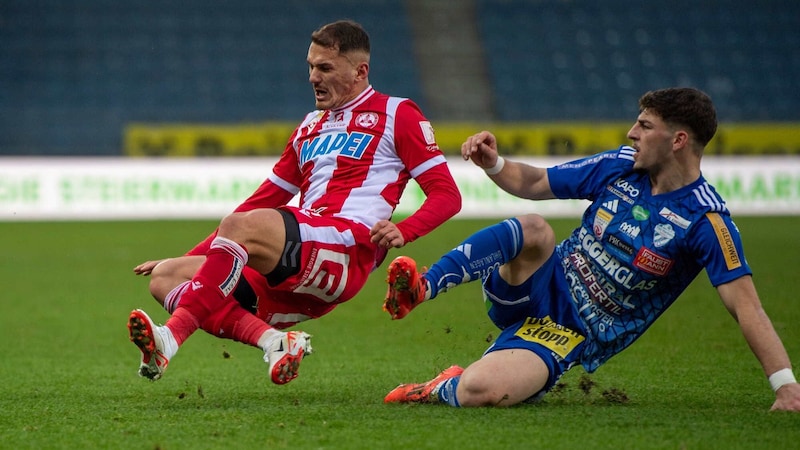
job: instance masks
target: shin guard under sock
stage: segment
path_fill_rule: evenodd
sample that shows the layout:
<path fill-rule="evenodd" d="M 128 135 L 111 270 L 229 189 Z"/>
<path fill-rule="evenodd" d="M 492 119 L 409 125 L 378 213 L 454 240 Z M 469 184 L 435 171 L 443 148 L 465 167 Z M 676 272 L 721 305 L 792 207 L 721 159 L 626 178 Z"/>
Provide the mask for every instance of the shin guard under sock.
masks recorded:
<path fill-rule="evenodd" d="M 457 247 L 444 255 L 440 260 L 433 264 L 424 275 L 429 284 L 429 292 L 431 300 L 437 295 L 457 285 L 486 277 L 491 271 L 515 258 L 522 251 L 523 241 L 522 228 L 520 222 L 515 218 L 511 218 L 499 223 L 483 229 L 470 236 Z"/>
<path fill-rule="evenodd" d="M 180 345 L 202 324 L 217 310 L 226 303 L 225 298 L 231 294 L 237 285 L 248 258 L 247 250 L 237 243 L 221 237 L 216 237 L 212 242 L 205 261 L 191 281 L 191 285 L 181 297 L 180 303 L 166 324 L 170 329 Z"/>

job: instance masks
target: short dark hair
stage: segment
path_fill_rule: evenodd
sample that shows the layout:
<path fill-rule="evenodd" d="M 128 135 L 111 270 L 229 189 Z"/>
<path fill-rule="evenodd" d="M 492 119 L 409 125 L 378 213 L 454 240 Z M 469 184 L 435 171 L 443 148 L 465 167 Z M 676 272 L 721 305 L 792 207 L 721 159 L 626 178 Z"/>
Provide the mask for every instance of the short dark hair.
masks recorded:
<path fill-rule="evenodd" d="M 326 48 L 336 48 L 341 53 L 345 53 L 353 51 L 359 51 L 370 52 L 370 44 L 369 35 L 359 23 L 351 20 L 339 20 L 325 25 L 314 31 L 311 35 L 312 42 Z"/>
<path fill-rule="evenodd" d="M 666 122 L 669 123 L 688 127 L 696 139 L 704 146 L 714 137 L 717 127 L 716 112 L 710 97 L 702 91 L 692 88 L 669 88 L 646 92 L 639 100 L 640 112 L 646 110 L 653 112 Z"/>

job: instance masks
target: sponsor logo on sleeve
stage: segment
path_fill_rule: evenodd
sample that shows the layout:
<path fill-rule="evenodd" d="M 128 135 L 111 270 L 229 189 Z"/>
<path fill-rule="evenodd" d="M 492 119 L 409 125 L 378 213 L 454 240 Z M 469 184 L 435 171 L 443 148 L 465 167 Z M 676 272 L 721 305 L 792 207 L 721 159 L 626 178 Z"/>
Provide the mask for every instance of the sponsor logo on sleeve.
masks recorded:
<path fill-rule="evenodd" d="M 419 125 L 423 134 L 426 144 L 431 145 L 436 144 L 434 130 L 430 122 L 428 121 L 419 121 Z"/>
<path fill-rule="evenodd" d="M 728 270 L 732 270 L 741 267 L 742 263 L 729 229 L 722 218 L 718 213 L 707 213 L 706 216 L 709 220 L 716 235 L 721 249 L 723 252 Z"/>

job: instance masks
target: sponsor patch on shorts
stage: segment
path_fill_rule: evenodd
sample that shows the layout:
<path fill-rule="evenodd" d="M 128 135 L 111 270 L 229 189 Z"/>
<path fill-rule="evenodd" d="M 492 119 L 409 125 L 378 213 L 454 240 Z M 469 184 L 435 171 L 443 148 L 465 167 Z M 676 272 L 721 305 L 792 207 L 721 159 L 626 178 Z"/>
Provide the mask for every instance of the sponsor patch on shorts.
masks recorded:
<path fill-rule="evenodd" d="M 536 343 L 544 346 L 562 358 L 566 358 L 569 353 L 585 339 L 582 335 L 553 321 L 548 315 L 543 318 L 535 318 L 531 317 L 527 318 L 525 322 L 517 331 L 515 335 L 527 341 Z"/>

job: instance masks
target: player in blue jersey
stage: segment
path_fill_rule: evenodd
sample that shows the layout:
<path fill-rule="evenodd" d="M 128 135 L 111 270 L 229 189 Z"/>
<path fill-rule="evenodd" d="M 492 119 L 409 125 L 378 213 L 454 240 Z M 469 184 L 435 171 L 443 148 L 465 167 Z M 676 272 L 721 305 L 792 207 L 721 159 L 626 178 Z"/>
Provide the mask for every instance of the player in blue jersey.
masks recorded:
<path fill-rule="evenodd" d="M 404 317 L 412 308 L 462 283 L 481 279 L 490 319 L 503 331 L 480 359 L 465 369 L 454 365 L 426 383 L 400 385 L 386 396 L 385 403 L 439 402 L 457 406 L 507 406 L 542 397 L 568 369 L 579 363 L 590 373 L 636 340 L 671 305 L 703 268 L 727 309 L 736 320 L 777 396 L 771 409 L 800 411 L 800 385 L 796 382 L 786 350 L 761 305 L 743 251 L 740 235 L 722 198 L 702 176 L 700 166 L 703 150 L 717 130 L 716 114 L 709 96 L 691 88 L 673 88 L 648 92 L 639 99 L 640 114 L 628 134 L 632 145 L 545 169 L 500 158 L 495 137 L 486 130 L 468 138 L 462 146 L 462 156 L 482 168 L 501 189 L 525 199 L 590 199 L 580 224 L 568 238 L 556 245 L 554 231 L 540 215 L 530 214 L 512 218 L 475 233 L 421 274 L 412 259 L 401 255 L 390 264 L 385 308 L 395 320 Z"/>

